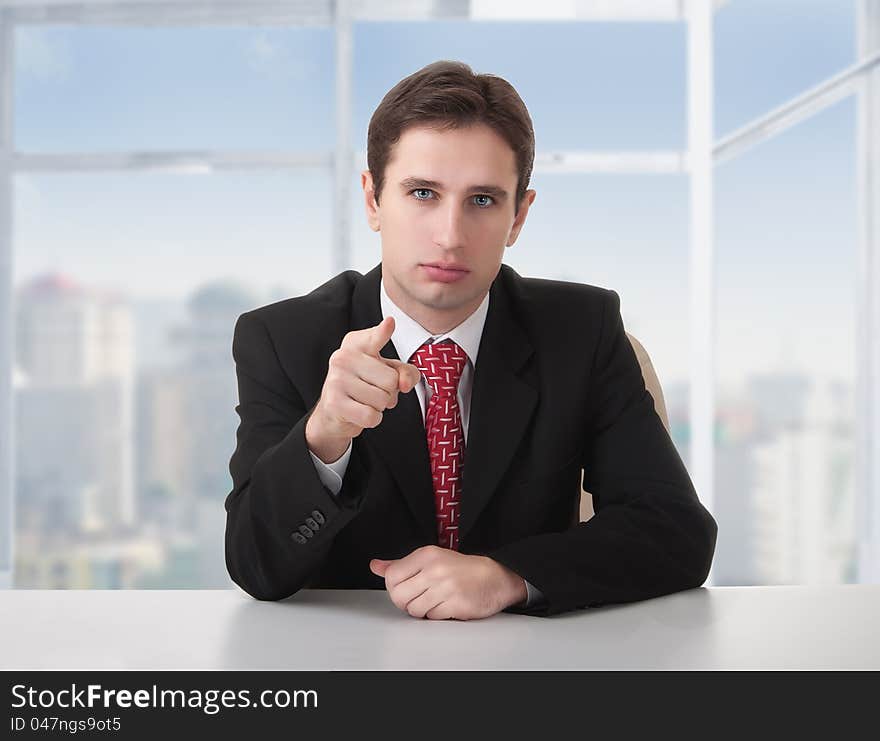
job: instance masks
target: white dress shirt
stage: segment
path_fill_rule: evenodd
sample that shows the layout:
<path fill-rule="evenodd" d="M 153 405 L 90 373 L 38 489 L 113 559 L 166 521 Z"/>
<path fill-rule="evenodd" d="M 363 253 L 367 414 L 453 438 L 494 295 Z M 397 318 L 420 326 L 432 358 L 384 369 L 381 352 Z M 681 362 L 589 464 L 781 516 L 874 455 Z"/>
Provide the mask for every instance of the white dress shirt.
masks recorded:
<path fill-rule="evenodd" d="M 458 388 L 458 398 L 465 444 L 468 436 L 470 406 L 474 374 L 480 342 L 489 306 L 489 296 L 488 292 L 477 309 L 456 327 L 443 334 L 435 335 L 428 331 L 397 306 L 387 295 L 383 278 L 380 285 L 380 302 L 383 319 L 388 316 L 393 316 L 396 324 L 391 339 L 401 361 L 408 362 L 414 352 L 430 339 L 435 343 L 445 340 L 452 340 L 465 351 L 468 359 L 463 369 Z M 351 455 L 352 442 L 338 460 L 328 464 L 309 451 L 321 481 L 335 496 L 341 490 L 343 478 Z M 432 394 L 432 390 L 423 377 L 414 388 L 419 400 L 424 425 L 427 406 Z M 543 593 L 525 580 L 528 596 L 526 605 L 530 605 L 543 598 Z"/>

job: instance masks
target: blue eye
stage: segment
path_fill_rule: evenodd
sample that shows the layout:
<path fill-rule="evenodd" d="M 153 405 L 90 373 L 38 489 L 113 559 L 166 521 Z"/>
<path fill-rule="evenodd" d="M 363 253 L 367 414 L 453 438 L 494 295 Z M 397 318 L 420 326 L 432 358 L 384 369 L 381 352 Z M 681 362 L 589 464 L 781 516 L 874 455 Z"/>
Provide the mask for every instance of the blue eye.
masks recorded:
<path fill-rule="evenodd" d="M 416 189 L 410 192 L 415 194 L 422 193 L 432 193 L 433 191 L 429 189 L 423 188 L 419 188 L 421 189 Z M 418 200 L 430 200 L 427 197 L 423 198 L 417 195 L 416 198 Z"/>
<path fill-rule="evenodd" d="M 473 197 L 476 199 L 487 199 L 491 202 L 484 205 L 476 204 L 481 208 L 485 208 L 494 203 L 494 199 L 490 196 L 486 195 L 477 195 Z"/>

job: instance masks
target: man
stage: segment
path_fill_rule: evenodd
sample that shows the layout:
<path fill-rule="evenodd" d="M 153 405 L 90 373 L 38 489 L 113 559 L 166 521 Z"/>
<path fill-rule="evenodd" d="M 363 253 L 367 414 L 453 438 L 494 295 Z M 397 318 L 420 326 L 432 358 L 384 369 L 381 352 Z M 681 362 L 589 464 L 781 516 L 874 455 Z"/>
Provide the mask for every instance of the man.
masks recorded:
<path fill-rule="evenodd" d="M 310 293 L 244 313 L 236 324 L 233 345 L 239 388 L 237 447 L 229 464 L 234 486 L 227 499 L 226 560 L 232 579 L 256 599 L 283 599 L 304 587 L 386 589 L 395 605 L 414 617 L 473 619 L 505 611 L 545 616 L 586 606 L 638 600 L 699 586 L 708 574 L 715 546 L 717 525 L 698 500 L 688 474 L 655 409 L 624 329 L 616 292 L 588 285 L 524 278 L 502 263 L 505 249 L 516 242 L 536 193 L 528 188 L 535 150 L 531 118 L 517 93 L 503 78 L 475 74 L 463 63 L 437 62 L 402 80 L 386 95 L 372 117 L 368 134 L 368 170 L 361 174 L 368 223 L 381 237 L 382 262 L 365 275 L 347 270 Z M 578 522 L 581 471 L 596 513 L 588 522 Z"/>

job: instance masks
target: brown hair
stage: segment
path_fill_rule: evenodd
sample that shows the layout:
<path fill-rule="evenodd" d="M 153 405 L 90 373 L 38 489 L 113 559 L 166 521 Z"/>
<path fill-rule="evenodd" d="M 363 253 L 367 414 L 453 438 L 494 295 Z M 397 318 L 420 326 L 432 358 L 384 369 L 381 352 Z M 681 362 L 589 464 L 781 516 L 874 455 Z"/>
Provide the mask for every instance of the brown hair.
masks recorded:
<path fill-rule="evenodd" d="M 488 74 L 475 74 L 469 66 L 461 62 L 442 60 L 428 65 L 397 83 L 383 98 L 371 117 L 368 130 L 367 155 L 368 168 L 372 176 L 377 204 L 384 184 L 385 171 L 393 147 L 407 128 L 416 125 L 430 126 L 438 129 L 459 128 L 481 123 L 489 126 L 509 144 L 515 154 L 518 176 L 514 210 L 516 211 L 528 187 L 534 162 L 535 138 L 531 119 L 524 103 L 512 85 L 501 77 Z"/>

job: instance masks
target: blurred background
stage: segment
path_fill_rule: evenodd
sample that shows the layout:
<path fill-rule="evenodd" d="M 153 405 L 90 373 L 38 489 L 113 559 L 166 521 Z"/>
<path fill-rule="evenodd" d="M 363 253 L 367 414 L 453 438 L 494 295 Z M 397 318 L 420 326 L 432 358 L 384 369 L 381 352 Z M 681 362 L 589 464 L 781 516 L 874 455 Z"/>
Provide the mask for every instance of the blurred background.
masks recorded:
<path fill-rule="evenodd" d="M 380 261 L 380 238 L 366 226 L 359 186 L 369 118 L 386 90 L 435 59 L 457 59 L 512 82 L 531 112 L 537 137 L 536 200 L 520 238 L 504 260 L 522 275 L 598 284 L 619 292 L 625 326 L 648 350 L 665 394 L 674 441 L 720 531 L 710 585 L 880 582 L 880 402 L 878 398 L 880 315 L 880 3 L 876 0 L 596 0 L 375 2 L 339 0 L 0 0 L 0 586 L 23 588 L 213 588 L 230 586 L 223 559 L 224 501 L 232 486 L 228 463 L 235 446 L 237 390 L 230 343 L 237 315 L 263 304 L 308 292 L 344 269 L 366 272 Z"/>

